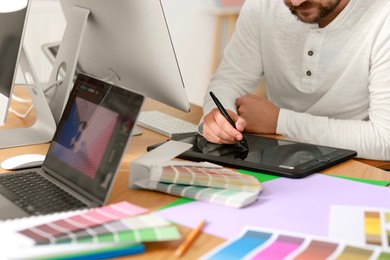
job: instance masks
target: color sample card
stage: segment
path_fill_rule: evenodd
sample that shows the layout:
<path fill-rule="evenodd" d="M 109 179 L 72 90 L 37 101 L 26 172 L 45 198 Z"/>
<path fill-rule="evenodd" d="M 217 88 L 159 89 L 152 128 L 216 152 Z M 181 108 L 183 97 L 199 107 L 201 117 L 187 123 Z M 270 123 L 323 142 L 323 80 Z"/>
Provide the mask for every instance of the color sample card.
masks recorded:
<path fill-rule="evenodd" d="M 379 259 L 383 260 L 390 259 L 390 252 L 378 247 L 372 246 L 365 246 L 354 244 L 340 240 L 331 240 L 327 238 L 296 233 L 267 229 L 245 227 L 237 237 L 226 242 L 207 254 L 202 259 L 214 260 L 245 259 L 290 259 L 309 260 L 314 259 L 319 260 L 324 259 L 352 260 Z"/>
<path fill-rule="evenodd" d="M 151 242 L 158 241 L 175 240 L 180 238 L 180 234 L 176 227 L 157 215 L 153 214 L 147 214 L 123 219 L 111 222 L 98 226 L 76 232 L 68 233 L 65 235 L 55 238 L 55 243 L 82 243 L 89 242 L 87 243 L 96 242 L 117 242 L 115 243 L 124 242 L 128 243 L 131 242 Z"/>
<path fill-rule="evenodd" d="M 125 202 L 95 209 L 61 213 L 14 220 L 3 223 L 0 229 L 2 233 L 0 246 L 1 254 L 0 259 L 68 259 L 75 259 L 104 259 L 124 255 L 140 253 L 144 251 L 144 247 L 140 242 L 152 242 L 174 240 L 180 239 L 181 235 L 176 226 L 154 213 L 143 214 L 146 210 L 128 203 Z M 48 230 L 57 232 L 45 232 Z"/>
<path fill-rule="evenodd" d="M 257 260 L 264 259 L 283 259 L 294 252 L 295 251 L 301 246 L 304 240 L 303 238 L 296 237 L 284 235 L 280 235 L 275 238 L 275 239 L 272 244 L 271 243 L 268 247 L 261 251 L 256 253 L 252 258 Z"/>
<path fill-rule="evenodd" d="M 382 238 L 381 234 L 382 234 L 381 216 L 380 212 L 374 211 L 365 211 L 364 214 L 364 221 L 365 229 L 364 227 L 366 242 L 366 244 L 370 244 L 375 245 L 382 246 Z"/>
<path fill-rule="evenodd" d="M 159 182 L 166 183 L 184 184 L 188 185 L 210 187 L 223 189 L 240 190 L 251 192 L 259 192 L 262 188 L 262 184 L 255 178 L 251 176 L 239 173 L 229 169 L 220 167 L 216 168 L 195 166 L 177 165 L 171 165 L 169 166 L 164 166 Z"/>
<path fill-rule="evenodd" d="M 111 205 L 93 209 L 82 214 L 36 226 L 19 231 L 19 233 L 32 239 L 37 244 L 41 244 L 56 243 L 56 237 L 67 234 L 70 234 L 78 231 L 105 224 L 113 221 L 140 214 L 145 213 L 146 209 L 124 202 L 113 204 Z"/>
<path fill-rule="evenodd" d="M 138 230 L 131 230 L 116 232 L 108 233 L 95 236 L 83 237 L 77 239 L 72 241 L 74 243 L 103 243 L 111 242 L 120 243 L 126 243 L 130 242 L 134 243 L 147 242 L 168 241 L 173 240 L 177 240 L 181 238 L 180 232 L 178 230 L 176 226 L 168 226 L 164 227 L 151 228 Z"/>
<path fill-rule="evenodd" d="M 213 203 L 227 206 L 231 207 L 240 208 L 248 205 L 252 203 L 256 200 L 258 196 L 258 192 L 252 192 L 236 190 L 215 188 L 209 188 L 205 187 L 184 185 L 176 184 L 158 183 L 156 189 L 158 191 L 182 197 L 193 199 L 200 201 Z"/>
<path fill-rule="evenodd" d="M 334 238 L 370 245 L 378 246 L 383 248 L 390 249 L 390 209 L 360 207 L 332 205 L 331 209 L 329 235 Z"/>

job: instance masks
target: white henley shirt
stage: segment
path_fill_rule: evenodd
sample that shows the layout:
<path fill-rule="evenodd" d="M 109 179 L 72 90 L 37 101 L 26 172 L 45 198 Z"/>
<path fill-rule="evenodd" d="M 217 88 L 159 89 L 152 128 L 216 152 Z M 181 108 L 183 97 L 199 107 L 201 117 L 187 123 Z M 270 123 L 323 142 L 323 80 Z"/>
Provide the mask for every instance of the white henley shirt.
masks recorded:
<path fill-rule="evenodd" d="M 266 97 L 280 108 L 276 133 L 285 135 L 294 140 L 356 150 L 361 158 L 381 160 L 390 160 L 390 0 L 351 0 L 341 13 L 326 28 L 319 28 L 317 24 L 306 24 L 298 20 L 285 5 L 283 0 L 247 0 L 242 9 L 235 32 L 224 53 L 224 57 L 210 84 L 209 91 L 213 91 L 228 110 L 236 111 L 235 99 L 254 91 L 261 77 L 265 76 Z M 204 114 L 208 114 L 215 105 L 207 94 L 204 104 Z"/>

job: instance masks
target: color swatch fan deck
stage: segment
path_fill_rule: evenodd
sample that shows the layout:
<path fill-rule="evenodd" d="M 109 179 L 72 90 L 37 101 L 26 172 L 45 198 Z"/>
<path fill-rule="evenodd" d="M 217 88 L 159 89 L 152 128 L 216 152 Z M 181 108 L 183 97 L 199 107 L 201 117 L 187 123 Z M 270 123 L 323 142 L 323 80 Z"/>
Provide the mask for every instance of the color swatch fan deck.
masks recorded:
<path fill-rule="evenodd" d="M 262 184 L 254 177 L 245 175 L 218 165 L 205 162 L 195 163 L 196 162 L 177 161 L 171 160 L 191 148 L 192 144 L 171 140 L 161 145 L 142 156 L 132 161 L 130 169 L 129 182 L 128 184 L 129 188 L 139 188 L 155 190 L 181 197 L 238 208 L 243 207 L 252 203 L 257 200 L 258 195 L 262 189 Z"/>
<path fill-rule="evenodd" d="M 23 256 L 27 256 L 27 252 L 31 251 L 30 256 L 47 256 L 49 251 L 52 258 L 66 245 L 69 249 L 64 252 L 72 251 L 74 248 L 82 250 L 94 248 L 94 245 L 101 245 L 100 253 L 114 252 L 133 253 L 139 253 L 144 251 L 144 246 L 139 243 L 148 242 L 167 241 L 180 239 L 181 235 L 176 226 L 157 215 L 152 213 L 147 213 L 146 209 L 124 202 L 122 202 L 98 208 L 73 213 L 60 213 L 66 215 L 61 218 L 57 218 L 56 214 L 45 216 L 33 217 L 9 222 L 13 225 L 16 224 L 29 227 L 16 230 L 5 230 L 4 235 L 9 236 L 9 241 L 2 241 L 0 249 L 6 249 L 11 252 L 10 258 L 26 259 L 15 253 L 22 248 Z M 50 221 L 43 221 L 36 225 L 26 225 L 27 221 L 33 223 L 42 218 Z M 52 215 L 52 222 L 49 220 Z M 37 254 L 42 251 L 42 255 Z"/>
<path fill-rule="evenodd" d="M 256 201 L 258 196 L 262 189 L 262 184 L 255 178 L 251 176 L 238 173 L 238 172 L 216 165 L 207 163 L 181 163 L 176 161 L 172 161 L 162 166 L 154 166 L 150 168 L 148 174 L 141 176 L 144 172 L 131 171 L 135 181 L 131 182 L 132 187 L 151 189 L 181 197 L 238 208 L 246 206 Z"/>
<path fill-rule="evenodd" d="M 239 236 L 226 242 L 203 257 L 204 260 L 249 259 L 253 260 L 268 259 L 293 259 L 297 260 L 312 259 L 377 259 L 390 259 L 390 252 L 378 247 L 370 246 L 366 246 L 345 241 L 332 239 L 304 234 L 287 232 L 276 230 L 255 228 L 245 227 Z"/>

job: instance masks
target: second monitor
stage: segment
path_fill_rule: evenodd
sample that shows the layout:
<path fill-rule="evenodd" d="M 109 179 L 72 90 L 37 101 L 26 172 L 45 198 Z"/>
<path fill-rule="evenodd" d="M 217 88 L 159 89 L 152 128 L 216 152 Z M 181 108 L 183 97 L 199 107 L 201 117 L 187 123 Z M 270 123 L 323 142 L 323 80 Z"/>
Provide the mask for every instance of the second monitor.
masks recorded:
<path fill-rule="evenodd" d="M 166 20 L 161 0 L 115 0 L 111 1 L 103 0 L 61 0 L 62 8 L 67 22 L 67 26 L 80 28 L 85 25 L 85 29 L 80 29 L 79 39 L 74 39 L 65 32 L 56 61 L 58 68 L 72 74 L 76 68 L 76 64 L 67 64 L 66 60 L 73 60 L 66 57 L 74 54 L 60 50 L 67 44 L 80 41 L 80 45 L 74 49 L 80 53 L 75 58 L 81 71 L 99 78 L 107 80 L 184 111 L 189 111 L 190 107 L 186 94 L 183 80 Z M 50 103 L 55 119 L 59 119 L 69 91 L 70 83 L 58 87 L 52 90 Z M 87 10 L 88 14 L 85 23 L 80 18 L 81 24 L 74 23 L 74 14 L 80 10 Z M 53 81 L 58 80 L 59 72 L 54 70 L 51 79 Z M 64 89 L 68 88 L 64 97 Z M 65 30 L 72 31 L 69 27 Z"/>

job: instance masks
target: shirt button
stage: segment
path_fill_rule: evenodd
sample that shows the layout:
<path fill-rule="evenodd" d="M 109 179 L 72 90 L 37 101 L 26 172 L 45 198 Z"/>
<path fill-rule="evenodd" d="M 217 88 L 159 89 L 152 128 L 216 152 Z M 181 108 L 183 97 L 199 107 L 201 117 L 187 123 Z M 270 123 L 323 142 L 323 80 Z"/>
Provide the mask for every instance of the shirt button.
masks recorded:
<path fill-rule="evenodd" d="M 306 74 L 307 76 L 311 76 L 312 75 L 311 71 L 307 71 Z"/>
<path fill-rule="evenodd" d="M 313 51 L 309 51 L 308 54 L 309 56 L 313 56 L 314 52 Z"/>

